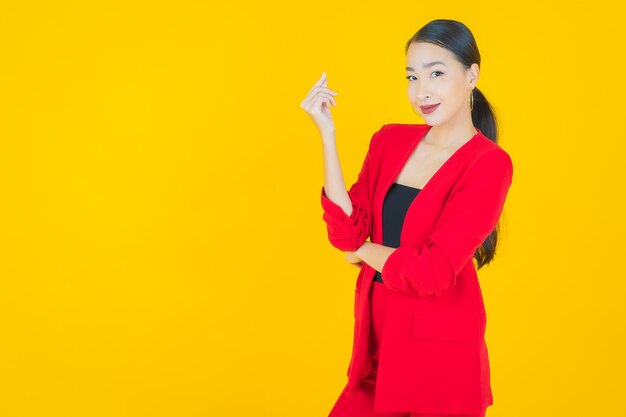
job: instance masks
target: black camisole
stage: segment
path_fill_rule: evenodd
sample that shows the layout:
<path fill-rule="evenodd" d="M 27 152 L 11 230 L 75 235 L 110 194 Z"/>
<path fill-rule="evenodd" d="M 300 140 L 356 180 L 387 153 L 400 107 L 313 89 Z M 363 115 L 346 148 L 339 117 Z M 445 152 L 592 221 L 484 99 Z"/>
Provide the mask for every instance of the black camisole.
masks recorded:
<path fill-rule="evenodd" d="M 400 236 L 406 213 L 410 205 L 421 189 L 416 188 L 394 182 L 390 187 L 385 197 L 383 205 L 383 245 L 386 246 L 396 248 L 400 246 Z M 376 271 L 374 281 L 381 283 L 383 282 L 381 273 Z"/>

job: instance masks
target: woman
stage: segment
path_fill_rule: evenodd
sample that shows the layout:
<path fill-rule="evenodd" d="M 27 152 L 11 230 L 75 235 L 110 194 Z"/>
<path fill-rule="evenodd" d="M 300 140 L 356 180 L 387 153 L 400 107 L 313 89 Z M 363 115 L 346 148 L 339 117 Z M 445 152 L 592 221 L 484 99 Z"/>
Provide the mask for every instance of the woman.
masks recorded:
<path fill-rule="evenodd" d="M 475 86 L 479 75 L 480 55 L 472 34 L 464 24 L 451 20 L 433 20 L 423 27 L 407 42 L 405 50 L 409 100 L 427 124 L 385 124 L 372 136 L 366 157 L 356 181 L 347 192 L 335 144 L 335 130 L 329 109 L 337 93 L 328 88 L 325 72 L 301 104 L 318 127 L 324 143 L 325 183 L 321 190 L 321 202 L 331 244 L 346 253 L 346 259 L 361 268 L 356 282 L 354 345 L 348 373 L 349 380 L 328 417 L 361 417 L 372 416 L 405 417 L 450 416 L 481 417 L 493 403 L 488 353 L 484 338 L 486 319 L 474 258 L 479 268 L 493 260 L 497 239 L 498 222 L 512 179 L 512 159 L 498 144 L 495 117 L 486 99 Z"/>

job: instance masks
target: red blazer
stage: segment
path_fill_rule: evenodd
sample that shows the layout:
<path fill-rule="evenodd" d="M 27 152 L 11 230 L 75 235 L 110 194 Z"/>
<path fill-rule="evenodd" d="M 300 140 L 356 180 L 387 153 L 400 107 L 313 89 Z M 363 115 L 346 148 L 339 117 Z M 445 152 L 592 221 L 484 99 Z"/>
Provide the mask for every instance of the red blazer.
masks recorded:
<path fill-rule="evenodd" d="M 508 153 L 477 129 L 477 133 L 448 159 L 421 190 L 407 211 L 398 248 L 389 256 L 381 271 L 384 284 L 390 291 L 383 338 L 381 342 L 375 398 L 375 412 L 454 413 L 476 413 L 493 403 L 488 353 L 485 341 L 486 315 L 473 257 L 475 251 L 485 240 L 497 224 L 512 180 L 512 161 Z M 385 195 L 421 139 L 432 126 L 425 124 L 386 124 L 373 134 L 366 157 L 356 181 L 348 191 L 353 207 L 351 215 L 327 198 L 322 187 L 321 202 L 330 244 L 343 251 L 355 251 L 369 238 L 374 243 L 382 244 L 382 208 Z M 370 373 L 371 363 L 368 348 L 370 321 L 369 291 L 376 271 L 364 262 L 356 281 L 354 314 L 355 320 L 352 354 L 348 372 L 348 392 L 354 392 L 360 380 Z"/>

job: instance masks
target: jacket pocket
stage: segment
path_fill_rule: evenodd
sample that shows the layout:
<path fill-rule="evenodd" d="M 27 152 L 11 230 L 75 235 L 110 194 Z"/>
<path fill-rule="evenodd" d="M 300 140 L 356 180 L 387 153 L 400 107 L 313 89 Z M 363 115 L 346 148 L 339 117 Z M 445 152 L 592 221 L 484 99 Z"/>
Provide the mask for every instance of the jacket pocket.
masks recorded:
<path fill-rule="evenodd" d="M 451 312 L 415 312 L 413 316 L 413 322 L 411 332 L 412 339 L 424 339 L 445 341 L 466 342 L 476 342 L 478 339 L 478 317 L 475 315 Z"/>

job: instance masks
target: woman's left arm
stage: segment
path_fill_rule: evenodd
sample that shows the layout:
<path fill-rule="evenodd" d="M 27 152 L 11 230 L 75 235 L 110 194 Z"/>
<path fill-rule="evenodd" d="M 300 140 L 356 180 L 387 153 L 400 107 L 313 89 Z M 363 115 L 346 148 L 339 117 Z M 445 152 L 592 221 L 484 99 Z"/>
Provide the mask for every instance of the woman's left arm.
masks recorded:
<path fill-rule="evenodd" d="M 401 246 L 396 249 L 374 244 L 364 245 L 355 252 L 364 262 L 381 272 L 383 282 L 389 289 L 419 296 L 439 295 L 455 285 L 457 276 L 474 255 L 475 251 L 484 241 L 495 227 L 502 211 L 508 191 L 512 182 L 513 168 L 510 156 L 502 150 L 491 150 L 481 157 L 461 180 L 457 190 L 453 193 L 443 210 L 428 241 L 423 247 Z"/>
<path fill-rule="evenodd" d="M 366 241 L 354 252 L 347 252 L 346 257 L 350 263 L 355 257 L 361 260 L 374 269 L 379 272 L 381 272 L 384 264 L 387 259 L 395 249 L 395 248 L 390 247 Z"/>

